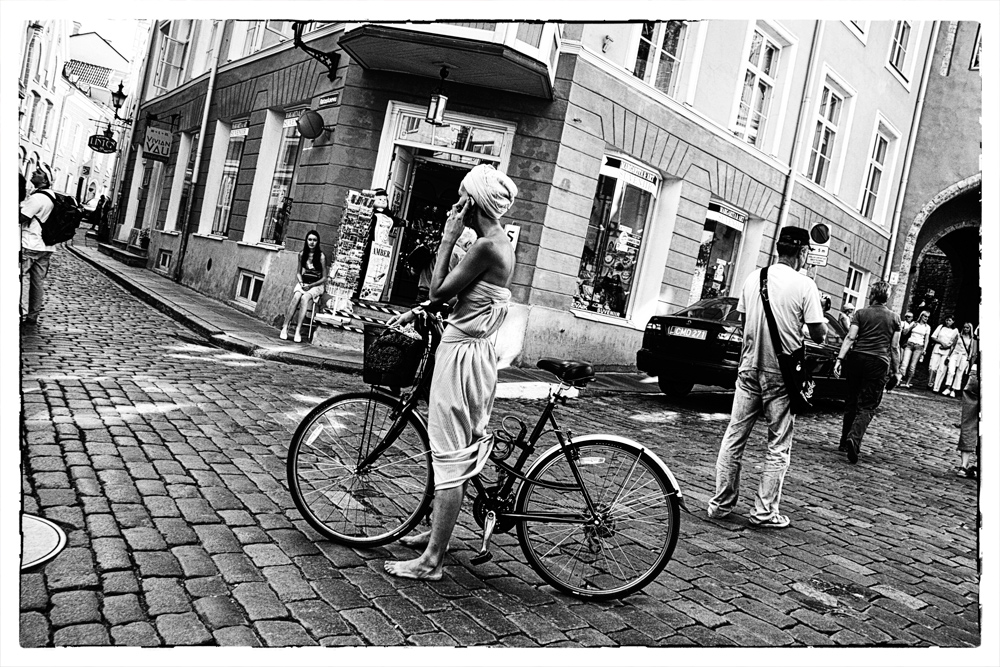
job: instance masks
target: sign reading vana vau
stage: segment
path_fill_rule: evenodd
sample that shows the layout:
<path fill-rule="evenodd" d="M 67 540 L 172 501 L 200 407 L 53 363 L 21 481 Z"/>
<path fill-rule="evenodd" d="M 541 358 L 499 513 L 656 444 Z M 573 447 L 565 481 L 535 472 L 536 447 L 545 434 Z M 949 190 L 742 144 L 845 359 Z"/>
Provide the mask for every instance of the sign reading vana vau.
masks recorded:
<path fill-rule="evenodd" d="M 147 125 L 144 137 L 143 146 L 143 157 L 166 162 L 169 158 L 172 135 L 170 131 L 160 128 Z"/>

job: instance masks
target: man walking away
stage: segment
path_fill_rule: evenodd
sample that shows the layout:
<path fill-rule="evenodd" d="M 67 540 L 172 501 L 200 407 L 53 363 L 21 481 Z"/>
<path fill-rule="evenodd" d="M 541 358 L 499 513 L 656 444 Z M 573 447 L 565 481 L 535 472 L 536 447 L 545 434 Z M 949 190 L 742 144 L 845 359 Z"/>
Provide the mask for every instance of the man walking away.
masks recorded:
<path fill-rule="evenodd" d="M 44 292 L 44 280 L 48 273 L 50 257 L 55 248 L 45 245 L 42 239 L 42 226 L 48 219 L 53 209 L 53 201 L 42 191 L 51 188 L 52 173 L 48 168 L 41 164 L 31 176 L 31 182 L 35 189 L 20 205 L 21 247 L 21 286 L 20 313 L 22 325 L 35 325 L 43 306 Z"/>
<path fill-rule="evenodd" d="M 737 309 L 745 314 L 743 345 L 730 422 L 721 444 L 716 466 L 716 494 L 708 503 L 708 517 L 720 518 L 732 512 L 738 501 L 741 463 L 746 443 L 759 416 L 764 415 L 768 425 L 768 450 L 750 520 L 752 526 L 764 528 L 786 528 L 790 522 L 779 510 L 783 480 L 789 465 L 794 423 L 789 392 L 785 385 L 769 330 L 760 293 L 761 268 L 751 274 L 743 285 Z M 817 286 L 813 280 L 799 271 L 805 264 L 809 249 L 809 233 L 803 228 L 787 227 L 781 230 L 777 242 L 778 261 L 768 269 L 768 295 L 783 349 L 790 352 L 803 346 L 801 329 L 804 322 L 812 340 L 820 344 L 826 337 L 826 326 Z"/>
<path fill-rule="evenodd" d="M 834 377 L 840 377 L 842 369 L 847 382 L 847 408 L 844 415 L 840 451 L 846 451 L 850 464 L 857 464 L 862 439 L 882 399 L 884 389 L 893 389 L 900 380 L 899 361 L 899 341 L 901 333 L 901 321 L 898 314 L 886 308 L 890 287 L 888 283 L 879 280 L 871 289 L 870 298 L 871 306 L 855 311 L 834 367 Z"/>

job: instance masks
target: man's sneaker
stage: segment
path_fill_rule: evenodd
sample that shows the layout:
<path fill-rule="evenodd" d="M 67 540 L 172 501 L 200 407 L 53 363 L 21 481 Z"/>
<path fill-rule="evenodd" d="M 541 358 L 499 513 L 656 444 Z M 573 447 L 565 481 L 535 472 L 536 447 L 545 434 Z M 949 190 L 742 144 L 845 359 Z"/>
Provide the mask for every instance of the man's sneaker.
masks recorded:
<path fill-rule="evenodd" d="M 787 516 L 781 515 L 776 515 L 765 520 L 761 520 L 751 517 L 749 523 L 752 527 L 759 528 L 765 528 L 780 529 L 787 528 L 790 524 L 790 520 Z"/>

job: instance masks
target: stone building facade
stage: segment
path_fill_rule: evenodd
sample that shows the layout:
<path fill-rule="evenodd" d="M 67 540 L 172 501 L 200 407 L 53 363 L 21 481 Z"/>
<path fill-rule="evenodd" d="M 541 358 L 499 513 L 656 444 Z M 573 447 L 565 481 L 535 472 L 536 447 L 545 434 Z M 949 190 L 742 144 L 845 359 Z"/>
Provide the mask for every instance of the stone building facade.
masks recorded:
<path fill-rule="evenodd" d="M 385 186 L 396 214 L 414 224 L 395 240 L 391 270 L 380 300 L 400 306 L 412 302 L 416 281 L 406 268 L 407 247 L 420 225 L 441 222 L 465 170 L 480 161 L 491 162 L 514 178 L 521 194 L 504 221 L 516 243 L 514 305 L 497 342 L 505 361 L 529 365 L 542 356 L 573 355 L 605 368 L 630 368 L 649 317 L 685 307 L 701 298 L 734 295 L 751 270 L 769 262 L 779 226 L 826 226 L 831 234 L 825 264 L 808 269 L 838 308 L 845 302 L 865 303 L 868 282 L 884 273 L 922 73 L 936 23 L 897 21 L 710 21 L 587 23 L 314 24 L 302 35 L 306 45 L 331 57 L 332 70 L 293 45 L 291 24 L 283 21 L 160 22 L 150 50 L 135 142 L 150 125 L 170 135 L 165 161 L 137 152 L 126 168 L 129 207 L 117 236 L 124 241 L 142 227 L 151 231 L 148 266 L 277 325 L 290 295 L 303 238 L 316 228 L 328 255 L 334 251 L 348 192 Z M 423 118 L 442 66 L 448 66 L 444 125 L 431 125 Z M 297 134 L 294 121 L 308 109 L 319 112 L 328 130 L 312 141 Z M 171 61 L 170 45 L 184 42 L 187 54 L 210 53 L 213 59 Z"/>

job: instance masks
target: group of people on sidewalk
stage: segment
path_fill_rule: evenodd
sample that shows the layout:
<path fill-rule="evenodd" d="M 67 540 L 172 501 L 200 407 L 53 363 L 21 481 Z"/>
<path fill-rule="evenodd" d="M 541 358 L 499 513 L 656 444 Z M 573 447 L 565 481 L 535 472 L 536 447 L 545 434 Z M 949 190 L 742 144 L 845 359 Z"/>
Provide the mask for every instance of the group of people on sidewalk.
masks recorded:
<path fill-rule="evenodd" d="M 804 266 L 809 249 L 808 230 L 788 227 L 782 229 L 777 240 L 778 263 L 751 273 L 742 288 L 737 309 L 745 314 L 742 352 L 730 422 L 722 440 L 716 464 L 716 489 L 706 508 L 709 518 L 720 519 L 736 510 L 744 450 L 757 419 L 763 416 L 768 424 L 768 448 L 749 522 L 752 527 L 785 529 L 791 523 L 787 516 L 780 513 L 782 486 L 789 465 L 794 426 L 793 403 L 798 403 L 799 380 L 789 368 L 789 361 L 803 345 L 803 331 L 816 343 L 823 342 L 826 332 L 824 309 L 815 281 L 798 271 Z M 906 325 L 887 305 L 891 285 L 880 280 L 871 287 L 869 306 L 850 312 L 846 334 L 835 362 L 834 375 L 847 381 L 847 398 L 839 445 L 852 465 L 860 461 L 862 440 L 886 392 L 892 390 L 904 376 L 909 387 L 918 350 L 934 343 L 930 364 L 932 389 L 946 385 L 947 396 L 962 388 L 961 376 L 970 369 L 962 395 L 962 418 L 958 446 L 961 461 L 959 475 L 975 478 L 979 409 L 978 372 L 978 334 L 967 323 L 959 335 L 950 316 L 931 334 L 924 311 L 915 325 L 909 312 Z M 901 363 L 900 340 L 905 334 L 906 344 Z M 768 335 L 777 326 L 781 336 Z"/>

